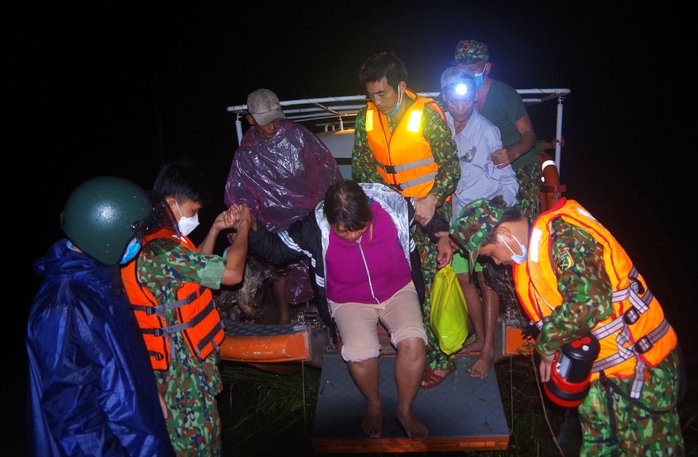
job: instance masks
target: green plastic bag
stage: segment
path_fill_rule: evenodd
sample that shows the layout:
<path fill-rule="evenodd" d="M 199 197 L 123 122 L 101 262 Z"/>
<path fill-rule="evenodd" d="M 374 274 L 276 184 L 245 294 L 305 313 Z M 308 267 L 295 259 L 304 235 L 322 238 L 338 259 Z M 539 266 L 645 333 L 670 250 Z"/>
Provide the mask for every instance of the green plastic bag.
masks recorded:
<path fill-rule="evenodd" d="M 432 330 L 438 341 L 440 348 L 445 354 L 450 355 L 461 349 L 468 335 L 468 312 L 464 296 L 456 275 L 451 264 L 439 269 L 435 276 L 431 293 L 431 306 L 430 323 Z"/>

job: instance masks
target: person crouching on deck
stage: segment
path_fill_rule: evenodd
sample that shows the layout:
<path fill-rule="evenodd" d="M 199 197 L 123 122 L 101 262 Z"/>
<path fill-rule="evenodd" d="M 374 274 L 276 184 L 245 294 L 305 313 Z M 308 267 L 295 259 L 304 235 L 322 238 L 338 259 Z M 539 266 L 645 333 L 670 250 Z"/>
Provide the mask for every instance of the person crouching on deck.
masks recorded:
<path fill-rule="evenodd" d="M 684 456 L 684 444 L 676 405 L 681 397 L 681 359 L 677 336 L 665 317 L 661 306 L 621 245 L 591 214 L 576 201 L 563 198 L 552 208 L 542 213 L 531 223 L 515 208 L 506 208 L 502 201 L 479 199 L 466 206 L 452 230 L 472 255 L 490 256 L 496 264 L 513 265 L 514 285 L 524 310 L 540 330 L 535 347 L 541 358 L 539 369 L 541 380 L 547 383 L 552 378 L 554 355 L 562 346 L 592 335 L 599 341 L 600 351 L 592 365 L 589 392 L 578 407 L 583 437 L 580 456 L 614 455 Z"/>

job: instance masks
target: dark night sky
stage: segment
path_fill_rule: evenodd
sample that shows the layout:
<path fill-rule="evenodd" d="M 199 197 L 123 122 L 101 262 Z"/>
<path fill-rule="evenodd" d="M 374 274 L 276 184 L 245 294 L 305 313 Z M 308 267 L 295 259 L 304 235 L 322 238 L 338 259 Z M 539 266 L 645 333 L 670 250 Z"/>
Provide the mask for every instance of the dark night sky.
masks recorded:
<path fill-rule="evenodd" d="M 679 212 L 686 209 L 682 178 L 688 175 L 690 147 L 684 139 L 689 119 L 679 116 L 690 95 L 677 81 L 688 75 L 686 62 L 672 59 L 687 46 L 688 11 L 635 7 L 620 11 L 602 8 L 609 3 L 534 1 L 530 2 L 417 1 L 327 2 L 311 9 L 306 1 L 283 4 L 220 1 L 178 2 L 92 3 L 84 7 L 25 5 L 4 14 L 6 92 L 10 95 L 10 109 L 6 113 L 11 168 L 5 182 L 19 182 L 32 201 L 29 209 L 13 205 L 14 220 L 32 227 L 21 240 L 21 276 L 33 278 L 30 262 L 60 236 L 58 215 L 70 191 L 86 179 L 103 174 L 121 175 L 149 188 L 162 161 L 188 155 L 202 163 L 222 201 L 222 188 L 236 145 L 234 118 L 225 107 L 245 103 L 247 93 L 265 86 L 284 99 L 362 94 L 357 75 L 362 61 L 378 51 L 393 51 L 406 63 L 410 89 L 437 92 L 440 74 L 451 62 L 457 41 L 472 38 L 488 43 L 494 67 L 491 76 L 518 88 L 571 88 L 564 105 L 563 133 L 567 142 L 562 154 L 561 181 L 568 186 L 567 196 L 579 200 L 616 235 L 650 281 L 656 295 L 674 294 L 677 308 L 688 294 L 678 256 L 679 243 L 698 238 L 694 230 L 679 236 L 673 221 L 688 219 Z M 553 119 L 534 125 L 540 137 L 549 138 L 554 131 Z M 24 212 L 40 208 L 41 221 L 23 222 Z M 37 283 L 35 279 L 20 311 L 26 314 Z M 547 118 L 533 107 L 532 119 Z"/>
<path fill-rule="evenodd" d="M 673 80 L 688 71 L 668 58 L 682 41 L 684 12 L 634 9 L 614 14 L 583 2 L 551 7 L 555 2 L 521 2 L 528 6 L 508 7 L 509 2 L 423 1 L 390 1 L 339 3 L 327 2 L 316 8 L 301 7 L 298 3 L 253 8 L 237 2 L 204 1 L 185 7 L 152 1 L 132 7 L 119 3 L 94 9 L 59 6 L 24 8 L 8 21 L 10 68 L 14 81 L 8 86 L 12 101 L 18 102 L 9 124 L 23 176 L 33 178 L 30 190 L 41 203 L 46 224 L 31 234 L 31 256 L 42 254 L 58 235 L 58 215 L 70 191 L 85 179 L 102 174 L 116 174 L 149 187 L 162 161 L 186 155 L 196 158 L 207 172 L 222 201 L 222 188 L 236 145 L 234 118 L 225 107 L 245 103 L 247 93 L 263 86 L 272 89 L 283 99 L 362 94 L 356 75 L 362 62 L 374 52 L 393 50 L 406 64 L 411 89 L 437 92 L 440 74 L 451 62 L 456 42 L 470 37 L 488 43 L 495 67 L 491 76 L 518 88 L 571 88 L 564 105 L 563 133 L 567 142 L 562 154 L 561 177 L 570 197 L 577 198 L 603 221 L 637 219 L 637 228 L 643 225 L 641 218 L 662 219 L 683 207 L 679 175 L 687 172 L 688 148 L 672 146 L 683 132 L 677 112 L 685 102 L 682 91 L 668 98 Z M 548 138 L 554 133 L 553 105 L 529 108 L 539 137 Z M 610 201 L 623 202 L 607 211 L 600 206 Z M 667 131 L 662 124 L 670 120 L 676 124 Z M 616 217 L 613 213 L 621 208 L 628 213 Z M 674 232 L 663 225 L 656 230 Z"/>

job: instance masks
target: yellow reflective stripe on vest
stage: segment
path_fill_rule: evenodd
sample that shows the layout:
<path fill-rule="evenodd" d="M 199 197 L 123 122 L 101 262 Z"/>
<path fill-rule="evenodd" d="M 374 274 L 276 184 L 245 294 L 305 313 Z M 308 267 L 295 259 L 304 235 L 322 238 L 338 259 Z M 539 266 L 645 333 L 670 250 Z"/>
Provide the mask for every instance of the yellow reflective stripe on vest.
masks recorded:
<path fill-rule="evenodd" d="M 413 110 L 410 114 L 407 130 L 411 132 L 416 132 L 420 131 L 421 120 L 422 116 L 422 110 Z"/>

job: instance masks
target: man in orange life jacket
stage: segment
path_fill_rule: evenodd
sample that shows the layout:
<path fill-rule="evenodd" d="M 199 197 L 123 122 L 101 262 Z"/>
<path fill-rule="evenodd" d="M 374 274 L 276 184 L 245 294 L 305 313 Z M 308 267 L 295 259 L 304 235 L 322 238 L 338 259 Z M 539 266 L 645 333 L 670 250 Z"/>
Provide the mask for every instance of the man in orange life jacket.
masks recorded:
<path fill-rule="evenodd" d="M 535 345 L 541 359 L 539 369 L 542 382 L 551 380 L 554 354 L 563 346 L 591 333 L 598 339 L 601 349 L 593 364 L 589 394 L 578 407 L 583 436 L 580 455 L 684 455 L 684 445 L 676 405 L 680 397 L 680 350 L 675 332 L 665 318 L 662 308 L 625 251 L 614 237 L 575 200 L 562 199 L 550 209 L 540 214 L 532 224 L 515 208 L 509 208 L 499 199 L 479 199 L 467 205 L 452 231 L 472 254 L 491 257 L 497 264 L 513 265 L 515 288 L 524 310 L 541 331 Z"/>
<path fill-rule="evenodd" d="M 179 456 L 195 454 L 217 456 L 221 454 L 221 426 L 215 397 L 223 388 L 218 368 L 218 348 L 224 337 L 224 331 L 210 289 L 219 289 L 222 284 L 234 285 L 242 281 L 247 251 L 248 218 L 238 219 L 240 212 L 249 212 L 247 206 L 232 208 L 218 215 L 198 249 L 187 236 L 198 224 L 198 212 L 210 199 L 210 190 L 204 174 L 191 162 L 168 163 L 160 170 L 153 187 L 154 198 L 161 197 L 161 204 L 156 206 L 159 221 L 153 224 L 144 238 L 141 253 L 122 270 L 122 278 L 149 351 L 159 391 L 164 398 L 169 412 L 167 426 L 174 449 Z M 225 258 L 212 253 L 220 230 L 237 228 L 237 235 Z"/>
<path fill-rule="evenodd" d="M 412 198 L 416 212 L 416 220 L 422 226 L 426 226 L 437 211 L 450 221 L 451 203 L 444 204 L 456 190 L 460 174 L 460 169 L 456 145 L 442 110 L 434 99 L 419 96 L 407 87 L 407 72 L 401 60 L 391 53 L 383 52 L 370 57 L 361 68 L 359 78 L 371 101 L 357 113 L 355 129 L 355 141 L 352 153 L 352 169 L 354 179 L 359 182 L 376 182 L 386 184 L 400 191 L 405 197 Z M 429 343 L 427 366 L 421 388 L 432 388 L 441 383 L 445 377 L 455 369 L 455 355 L 448 356 L 440 350 L 429 324 L 431 307 L 431 288 L 439 263 L 437 247 L 420 227 L 416 229 L 415 240 L 421 256 L 426 296 L 423 309 Z M 449 263 L 453 252 L 449 247 Z"/>

